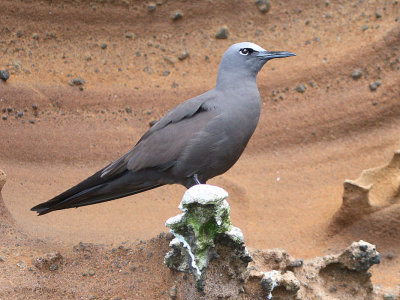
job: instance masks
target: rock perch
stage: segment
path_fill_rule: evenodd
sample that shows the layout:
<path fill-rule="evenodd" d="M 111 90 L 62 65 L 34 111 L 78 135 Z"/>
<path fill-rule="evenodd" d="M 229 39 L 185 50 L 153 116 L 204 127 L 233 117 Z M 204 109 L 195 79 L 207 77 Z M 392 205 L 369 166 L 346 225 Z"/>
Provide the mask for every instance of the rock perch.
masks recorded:
<path fill-rule="evenodd" d="M 218 256 L 216 249 L 216 244 L 219 243 L 229 246 L 235 254 L 246 264 L 252 260 L 250 255 L 243 241 L 243 235 L 240 229 L 232 225 L 230 218 L 230 206 L 226 200 L 228 193 L 221 188 L 215 186 L 200 184 L 188 189 L 184 195 L 179 207 L 184 212 L 167 220 L 166 225 L 175 237 L 170 243 L 172 249 L 166 256 L 164 261 L 167 266 L 180 271 L 193 273 L 196 280 L 198 289 L 202 290 L 204 286 L 204 275 L 210 260 Z"/>

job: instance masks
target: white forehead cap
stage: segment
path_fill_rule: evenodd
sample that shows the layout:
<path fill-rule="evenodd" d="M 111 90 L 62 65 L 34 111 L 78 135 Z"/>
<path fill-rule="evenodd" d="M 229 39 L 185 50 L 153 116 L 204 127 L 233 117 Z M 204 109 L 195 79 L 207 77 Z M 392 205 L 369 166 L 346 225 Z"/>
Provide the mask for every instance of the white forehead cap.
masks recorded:
<path fill-rule="evenodd" d="M 244 42 L 236 44 L 241 47 L 239 48 L 250 48 L 256 51 L 266 51 L 265 49 L 256 44 L 249 42 Z"/>

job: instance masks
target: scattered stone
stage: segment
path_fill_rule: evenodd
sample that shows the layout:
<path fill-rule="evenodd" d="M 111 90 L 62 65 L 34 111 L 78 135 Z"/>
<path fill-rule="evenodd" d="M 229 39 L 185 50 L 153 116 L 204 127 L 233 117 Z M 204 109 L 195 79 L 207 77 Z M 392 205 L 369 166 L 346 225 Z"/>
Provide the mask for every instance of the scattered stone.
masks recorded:
<path fill-rule="evenodd" d="M 8 80 L 10 76 L 9 72 L 6 68 L 6 70 L 0 70 L 0 80 L 1 78 L 4 82 Z"/>
<path fill-rule="evenodd" d="M 71 79 L 69 83 L 70 86 L 81 86 L 87 82 L 83 79 L 79 77 L 77 77 L 72 79 Z"/>
<path fill-rule="evenodd" d="M 33 104 L 32 107 L 33 110 L 38 110 L 38 104 Z"/>
<path fill-rule="evenodd" d="M 290 262 L 290 267 L 299 267 L 303 266 L 303 260 L 301 259 L 295 259 L 294 261 Z"/>
<path fill-rule="evenodd" d="M 216 39 L 227 39 L 229 35 L 229 31 L 227 27 L 226 26 L 222 26 L 218 31 L 215 36 Z"/>
<path fill-rule="evenodd" d="M 380 264 L 380 254 L 376 250 L 375 246 L 364 241 L 360 240 L 359 242 L 354 242 L 338 257 L 338 261 L 350 270 L 359 271 L 366 271 L 374 264 Z"/>
<path fill-rule="evenodd" d="M 306 86 L 303 84 L 299 84 L 295 89 L 296 91 L 300 93 L 304 93 L 306 90 Z"/>
<path fill-rule="evenodd" d="M 7 110 L 8 112 L 12 112 L 13 110 L 13 108 L 12 107 L 8 107 Z"/>
<path fill-rule="evenodd" d="M 23 116 L 23 112 L 21 111 L 17 113 L 17 117 L 21 118 Z"/>
<path fill-rule="evenodd" d="M 173 286 L 169 291 L 168 293 L 171 298 L 175 299 L 177 296 L 177 290 L 176 286 Z"/>
<path fill-rule="evenodd" d="M 131 114 L 132 112 L 132 108 L 128 107 L 125 108 L 126 113 L 127 113 Z"/>
<path fill-rule="evenodd" d="M 176 21 L 182 18 L 183 17 L 183 13 L 181 11 L 177 11 L 173 13 L 172 18 L 175 22 Z"/>
<path fill-rule="evenodd" d="M 172 65 L 174 65 L 177 61 L 178 60 L 174 57 L 164 56 L 163 58 L 164 60 Z"/>
<path fill-rule="evenodd" d="M 358 69 L 354 70 L 351 74 L 351 77 L 355 80 L 359 80 L 357 79 L 361 78 L 362 74 L 362 71 Z"/>
<path fill-rule="evenodd" d="M 35 120 L 29 120 L 29 123 L 34 124 L 35 124 Z"/>
<path fill-rule="evenodd" d="M 376 12 L 375 14 L 376 18 L 382 18 L 382 14 L 380 12 Z"/>
<path fill-rule="evenodd" d="M 133 38 L 133 34 L 130 32 L 129 32 L 125 34 L 125 37 L 129 39 L 132 39 Z"/>
<path fill-rule="evenodd" d="M 369 86 L 370 90 L 373 91 L 377 90 L 380 85 L 381 87 L 381 83 L 380 81 L 376 81 L 369 84 Z"/>
<path fill-rule="evenodd" d="M 364 24 L 363 26 L 362 24 L 362 30 L 365 31 L 369 28 L 368 25 Z"/>
<path fill-rule="evenodd" d="M 397 299 L 396 295 L 385 293 L 383 296 L 383 300 L 395 300 Z"/>
<path fill-rule="evenodd" d="M 0 256 L 0 262 L 4 262 L 6 260 L 2 259 L 4 258 Z"/>
<path fill-rule="evenodd" d="M 183 51 L 183 53 L 182 51 L 178 57 L 178 59 L 182 61 L 183 60 L 189 57 L 189 52 L 186 50 Z"/>
<path fill-rule="evenodd" d="M 22 269 L 25 269 L 26 265 L 23 261 L 18 261 L 17 266 Z"/>
<path fill-rule="evenodd" d="M 151 127 L 155 125 L 158 121 L 159 120 L 153 120 L 149 122 L 149 126 Z"/>
<path fill-rule="evenodd" d="M 264 34 L 265 34 L 263 30 L 259 29 L 257 29 L 254 34 L 256 38 L 257 37 L 264 36 Z"/>
<path fill-rule="evenodd" d="M 7 120 L 8 118 L 8 116 L 7 115 L 3 115 L 2 118 L 2 120 Z"/>
<path fill-rule="evenodd" d="M 107 44 L 106 43 L 102 43 L 100 46 L 101 49 L 106 49 L 107 48 Z"/>
<path fill-rule="evenodd" d="M 163 70 L 162 76 L 166 77 L 167 76 L 171 73 L 170 72 L 169 70 L 165 70 L 164 72 Z"/>
<path fill-rule="evenodd" d="M 271 4 L 269 0 L 255 0 L 255 4 L 256 4 L 260 12 L 264 13 L 264 14 L 268 12 L 270 10 Z"/>
<path fill-rule="evenodd" d="M 393 253 L 391 252 L 390 252 L 386 255 L 387 259 L 392 260 L 394 257 Z"/>
<path fill-rule="evenodd" d="M 39 34 L 35 33 L 32 35 L 32 39 L 37 40 L 39 40 Z"/>
<path fill-rule="evenodd" d="M 57 270 L 58 268 L 58 264 L 60 264 L 61 263 L 63 259 L 62 255 L 58 252 L 53 252 L 55 253 L 47 253 L 42 256 L 35 259 L 34 259 L 33 263 L 36 268 L 42 270 L 46 269 L 51 270 Z"/>
<path fill-rule="evenodd" d="M 151 3 L 148 4 L 148 10 L 151 12 L 155 10 L 156 8 L 156 4 L 151 2 Z"/>
<path fill-rule="evenodd" d="M 17 37 L 20 38 L 23 36 L 23 32 L 20 30 L 18 30 L 17 33 Z"/>
<path fill-rule="evenodd" d="M 89 275 L 90 276 L 94 276 L 96 273 L 94 269 L 89 269 L 88 273 Z"/>

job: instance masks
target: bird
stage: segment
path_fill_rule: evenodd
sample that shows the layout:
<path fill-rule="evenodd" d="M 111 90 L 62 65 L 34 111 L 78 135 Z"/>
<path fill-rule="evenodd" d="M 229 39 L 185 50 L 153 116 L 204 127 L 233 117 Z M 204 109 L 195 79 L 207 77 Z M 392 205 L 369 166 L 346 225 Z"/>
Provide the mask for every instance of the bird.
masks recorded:
<path fill-rule="evenodd" d="M 261 100 L 256 81 L 257 75 L 264 65 L 271 59 L 295 56 L 294 53 L 283 51 L 268 51 L 252 42 L 242 42 L 231 45 L 223 55 L 219 66 L 216 83 L 214 88 L 198 96 L 185 101 L 168 112 L 146 132 L 128 152 L 78 184 L 51 199 L 35 206 L 31 210 L 43 215 L 53 211 L 95 204 L 136 194 L 169 184 L 180 184 L 188 188 L 198 184 L 204 184 L 210 179 L 226 172 L 235 164 L 244 150 L 257 126 L 261 109 Z"/>

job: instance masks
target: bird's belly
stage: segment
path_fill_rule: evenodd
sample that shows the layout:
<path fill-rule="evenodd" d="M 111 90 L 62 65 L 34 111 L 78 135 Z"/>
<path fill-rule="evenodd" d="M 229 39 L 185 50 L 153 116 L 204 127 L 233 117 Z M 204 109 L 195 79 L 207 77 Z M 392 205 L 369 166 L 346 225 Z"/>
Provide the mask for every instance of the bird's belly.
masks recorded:
<path fill-rule="evenodd" d="M 174 174 L 183 180 L 186 180 L 196 174 L 201 182 L 205 182 L 209 179 L 224 173 L 232 167 L 240 157 L 244 150 L 255 128 L 255 125 L 243 126 L 246 130 L 229 126 L 226 127 L 221 125 L 218 132 L 209 133 L 206 138 L 203 137 L 198 140 L 202 142 L 197 143 L 190 148 L 189 155 L 185 156 L 176 166 Z"/>

